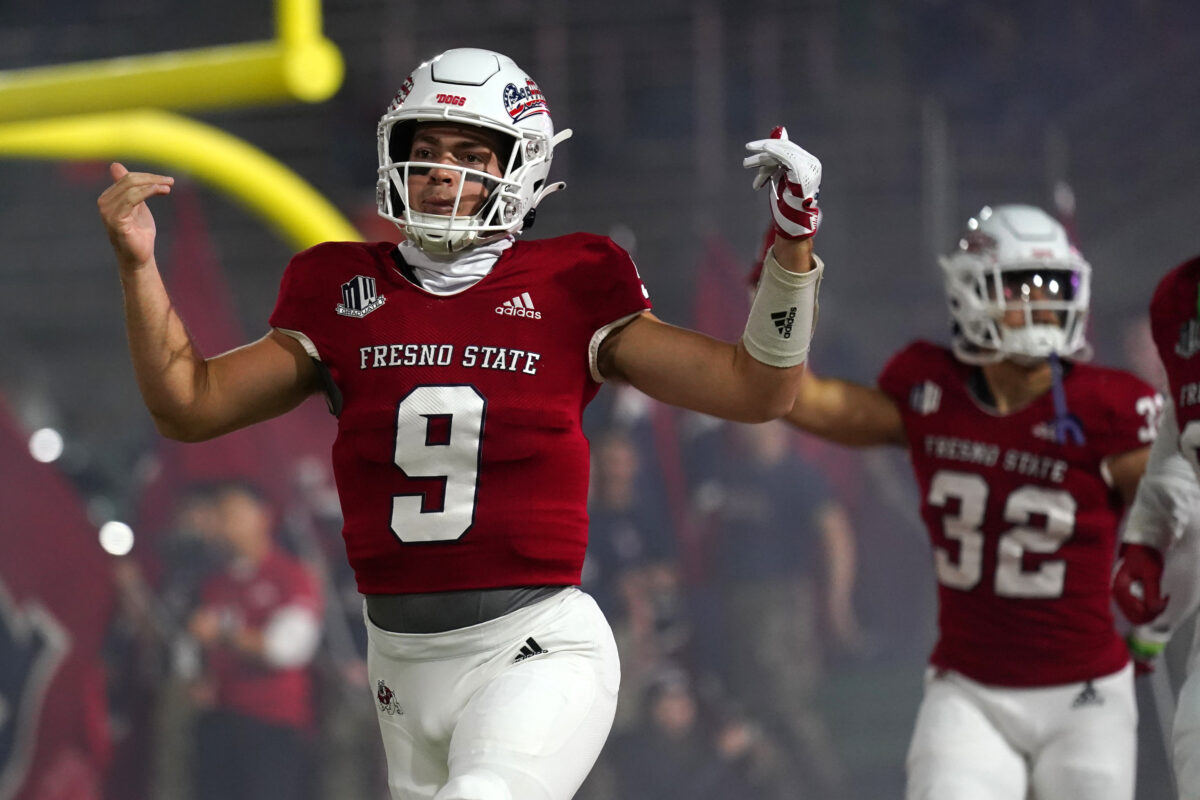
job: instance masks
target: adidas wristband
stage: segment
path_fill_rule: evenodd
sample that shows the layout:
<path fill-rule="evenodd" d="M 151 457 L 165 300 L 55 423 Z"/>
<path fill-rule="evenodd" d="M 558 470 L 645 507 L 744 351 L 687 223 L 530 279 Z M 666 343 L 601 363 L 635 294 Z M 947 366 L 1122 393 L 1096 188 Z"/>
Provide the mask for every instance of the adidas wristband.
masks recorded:
<path fill-rule="evenodd" d="M 817 315 L 817 292 L 823 272 L 823 262 L 813 254 L 814 269 L 805 273 L 793 273 L 782 268 L 774 256 L 773 249 L 769 249 L 765 257 L 761 275 L 742 339 L 743 346 L 753 358 L 767 365 L 784 368 L 798 365 L 806 360 Z"/>

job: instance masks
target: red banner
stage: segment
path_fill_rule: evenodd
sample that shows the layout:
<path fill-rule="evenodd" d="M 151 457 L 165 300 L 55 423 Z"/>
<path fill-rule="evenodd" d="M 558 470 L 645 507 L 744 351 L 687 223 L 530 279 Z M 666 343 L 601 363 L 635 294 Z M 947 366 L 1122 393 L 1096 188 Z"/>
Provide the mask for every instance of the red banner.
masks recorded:
<path fill-rule="evenodd" d="M 102 775 L 109 756 L 104 672 L 100 652 L 113 607 L 112 558 L 100 548 L 96 529 L 88 520 L 79 494 L 53 466 L 36 462 L 29 453 L 27 438 L 0 402 L 0 509 L 4 509 L 0 543 L 0 800 L 91 800 L 99 797 Z"/>

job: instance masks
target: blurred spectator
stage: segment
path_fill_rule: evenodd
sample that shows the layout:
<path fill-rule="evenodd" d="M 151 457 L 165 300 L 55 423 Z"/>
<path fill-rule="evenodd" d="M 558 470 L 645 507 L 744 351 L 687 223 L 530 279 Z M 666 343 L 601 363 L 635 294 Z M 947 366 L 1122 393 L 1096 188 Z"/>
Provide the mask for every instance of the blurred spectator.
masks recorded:
<path fill-rule="evenodd" d="M 799 766 L 806 784 L 818 786 L 821 796 L 844 796 L 844 773 L 826 725 L 814 705 L 826 654 L 821 644 L 829 639 L 850 651 L 860 646 L 861 635 L 852 602 L 856 545 L 848 517 L 821 474 L 796 453 L 789 430 L 781 423 L 725 426 L 714 434 L 716 449 L 707 462 L 712 474 L 696 490 L 697 509 L 706 521 L 711 575 L 721 618 L 717 626 L 707 626 L 706 659 L 722 677 L 729 692 L 770 728 L 769 732 L 804 759 Z"/>
<path fill-rule="evenodd" d="M 371 800 L 388 796 L 385 756 L 378 732 L 375 693 L 369 682 L 366 662 L 367 634 L 362 622 L 363 598 L 357 589 L 354 574 L 343 554 L 342 531 L 343 518 L 331 468 L 326 460 L 310 457 L 295 462 L 292 496 L 284 522 L 285 537 L 319 576 L 326 597 L 322 645 L 314 661 L 320 722 L 317 740 L 320 797 L 341 800 Z"/>
<path fill-rule="evenodd" d="M 119 744 L 109 783 L 110 791 L 130 800 L 146 797 L 186 797 L 190 794 L 193 708 L 185 690 L 199 668 L 197 647 L 184 627 L 198 600 L 201 583 L 220 567 L 215 546 L 219 522 L 212 484 L 201 482 L 183 488 L 174 500 L 169 527 L 151 539 L 157 547 L 139 560 L 132 554 L 113 561 L 113 574 L 119 601 L 118 612 L 108 638 L 109 682 L 114 727 Z"/>
<path fill-rule="evenodd" d="M 275 545 L 273 512 L 255 487 L 241 482 L 227 482 L 213 490 L 218 516 L 217 541 L 226 553 L 225 566 L 202 584 L 199 605 L 189 620 L 188 631 L 204 651 L 204 668 L 191 693 L 201 712 L 196 733 L 195 800 L 295 799 L 311 796 L 309 744 L 315 715 L 309 664 L 320 642 L 323 599 L 318 585 L 307 567 Z"/>
<path fill-rule="evenodd" d="M 593 438 L 593 460 L 588 505 L 589 523 L 589 548 L 583 576 L 584 587 L 610 617 L 624 613 L 622 584 L 629 577 L 675 561 L 675 546 L 671 521 L 664 502 L 655 492 L 640 453 L 631 435 L 618 428 L 612 428 Z"/>
<path fill-rule="evenodd" d="M 589 546 L 583 573 L 583 588 L 595 597 L 612 625 L 622 661 L 622 678 L 614 728 L 618 730 L 632 724 L 648 678 L 683 647 L 688 635 L 675 552 L 674 530 L 663 499 L 655 489 L 658 484 L 649 479 L 644 459 L 631 434 L 623 427 L 613 427 L 594 437 L 589 503 Z"/>
<path fill-rule="evenodd" d="M 612 746 L 617 766 L 619 796 L 624 800 L 728 800 L 732 798 L 763 797 L 720 755 L 702 722 L 699 702 L 687 674 L 680 669 L 668 667 L 659 672 L 637 705 L 643 710 L 640 723 L 632 730 L 614 735 Z M 746 749 L 736 744 L 730 752 L 739 757 Z"/>
<path fill-rule="evenodd" d="M 713 741 L 717 757 L 736 777 L 738 783 L 750 787 L 750 791 L 740 796 L 771 800 L 794 800 L 805 795 L 796 784 L 791 755 L 783 750 L 777 741 L 766 732 L 760 722 L 746 713 L 740 704 L 725 702 L 715 711 L 713 723 Z"/>

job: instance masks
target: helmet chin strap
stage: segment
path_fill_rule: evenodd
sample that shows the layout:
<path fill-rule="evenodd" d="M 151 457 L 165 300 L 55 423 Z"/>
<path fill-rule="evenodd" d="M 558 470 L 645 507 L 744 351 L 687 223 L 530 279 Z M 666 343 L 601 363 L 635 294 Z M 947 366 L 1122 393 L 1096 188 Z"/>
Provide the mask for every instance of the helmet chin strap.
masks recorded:
<path fill-rule="evenodd" d="M 1056 352 L 1052 352 L 1048 358 L 1051 370 L 1052 380 L 1051 390 L 1055 413 L 1055 417 L 1052 423 L 1056 442 L 1060 444 L 1066 444 L 1069 437 L 1075 444 L 1082 445 L 1086 440 L 1080 421 L 1068 408 L 1063 383 L 1063 369 L 1061 360 Z"/>

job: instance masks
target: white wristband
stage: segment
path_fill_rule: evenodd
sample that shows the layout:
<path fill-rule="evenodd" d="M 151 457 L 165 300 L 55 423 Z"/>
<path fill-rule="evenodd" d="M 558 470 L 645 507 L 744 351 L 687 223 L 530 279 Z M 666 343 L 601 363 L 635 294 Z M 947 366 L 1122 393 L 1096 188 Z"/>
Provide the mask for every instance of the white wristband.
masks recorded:
<path fill-rule="evenodd" d="M 815 268 L 805 273 L 793 273 L 780 266 L 771 248 L 767 253 L 742 340 L 744 347 L 753 358 L 767 365 L 778 367 L 791 367 L 803 363 L 806 359 L 817 317 L 817 293 L 824 265 L 816 255 L 812 256 Z"/>

